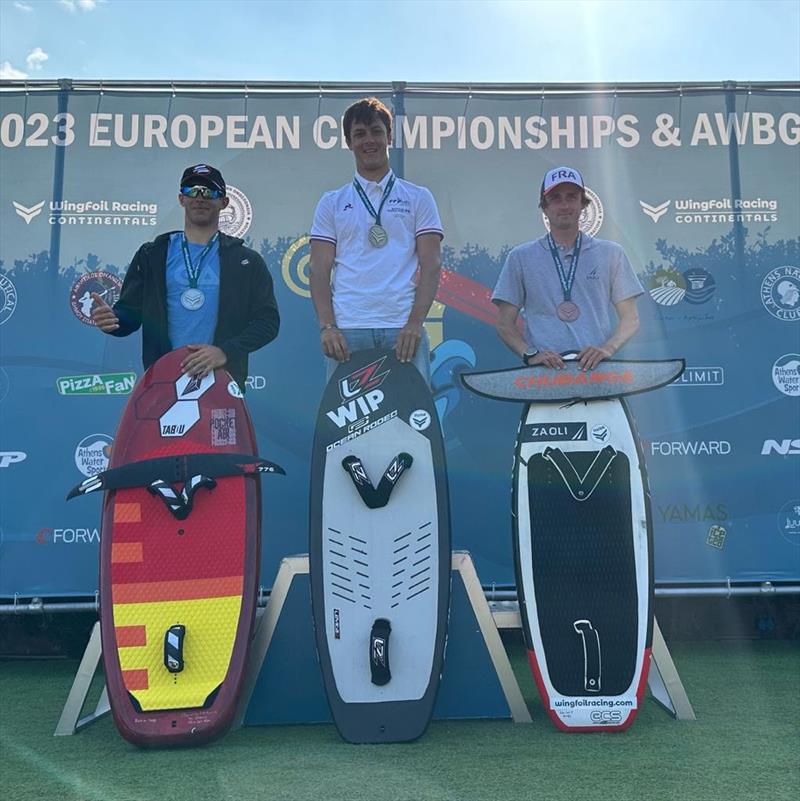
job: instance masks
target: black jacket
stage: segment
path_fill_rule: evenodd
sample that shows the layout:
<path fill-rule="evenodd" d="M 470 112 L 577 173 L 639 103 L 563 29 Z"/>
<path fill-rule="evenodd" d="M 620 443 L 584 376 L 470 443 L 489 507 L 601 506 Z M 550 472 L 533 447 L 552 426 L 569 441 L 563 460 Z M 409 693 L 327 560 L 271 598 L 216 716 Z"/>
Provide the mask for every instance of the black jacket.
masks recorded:
<path fill-rule="evenodd" d="M 273 340 L 278 335 L 280 320 L 271 277 L 263 260 L 257 252 L 244 246 L 242 239 L 231 237 L 220 232 L 220 280 L 218 316 L 213 343 L 227 355 L 226 368 L 244 391 L 248 368 L 248 354 Z M 112 333 L 116 336 L 127 336 L 142 327 L 142 358 L 145 369 L 173 349 L 169 338 L 167 320 L 166 265 L 170 231 L 139 247 L 127 271 L 119 299 L 113 306 L 120 327 Z"/>

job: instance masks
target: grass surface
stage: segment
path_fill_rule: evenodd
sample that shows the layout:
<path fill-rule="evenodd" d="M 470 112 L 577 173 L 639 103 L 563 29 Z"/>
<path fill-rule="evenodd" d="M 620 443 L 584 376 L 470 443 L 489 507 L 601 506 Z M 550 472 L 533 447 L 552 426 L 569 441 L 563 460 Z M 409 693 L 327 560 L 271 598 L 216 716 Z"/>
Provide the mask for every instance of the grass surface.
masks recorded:
<path fill-rule="evenodd" d="M 232 733 L 210 746 L 188 750 L 140 751 L 120 738 L 109 715 L 71 738 L 52 736 L 78 664 L 73 661 L 0 661 L 0 786 L 4 801 L 208 801 L 268 799 L 272 801 L 578 801 L 659 801 L 781 801 L 800 797 L 800 644 L 793 642 L 678 643 L 670 649 L 697 715 L 697 722 L 676 722 L 648 698 L 632 728 L 623 734 L 565 734 L 557 731 L 541 709 L 518 636 L 507 639 L 508 649 L 534 719 L 533 725 L 515 725 L 508 721 L 434 722 L 420 741 L 403 745 L 353 746 L 341 741 L 332 725 L 246 728 Z"/>

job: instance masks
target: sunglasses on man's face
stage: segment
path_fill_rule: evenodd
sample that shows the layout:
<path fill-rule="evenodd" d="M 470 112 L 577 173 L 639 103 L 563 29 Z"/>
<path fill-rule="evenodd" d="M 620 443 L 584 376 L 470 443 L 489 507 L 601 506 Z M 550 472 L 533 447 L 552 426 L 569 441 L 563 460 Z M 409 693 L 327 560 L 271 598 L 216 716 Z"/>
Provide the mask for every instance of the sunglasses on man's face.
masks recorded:
<path fill-rule="evenodd" d="M 200 198 L 208 200 L 214 200 L 222 198 L 223 194 L 221 191 L 204 186 L 193 186 L 189 187 L 181 187 L 180 191 L 182 195 L 192 198 Z"/>

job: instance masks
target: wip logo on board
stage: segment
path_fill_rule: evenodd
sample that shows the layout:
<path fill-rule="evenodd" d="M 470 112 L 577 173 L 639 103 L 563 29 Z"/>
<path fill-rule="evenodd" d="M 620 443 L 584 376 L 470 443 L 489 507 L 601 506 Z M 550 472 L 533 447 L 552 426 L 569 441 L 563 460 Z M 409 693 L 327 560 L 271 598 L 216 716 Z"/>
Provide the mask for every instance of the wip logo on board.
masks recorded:
<path fill-rule="evenodd" d="M 390 371 L 379 372 L 386 358 L 385 356 L 351 373 L 339 382 L 339 392 L 343 401 L 347 401 L 370 390 L 374 390 L 384 382 Z"/>
<path fill-rule="evenodd" d="M 800 268 L 786 265 L 775 268 L 764 277 L 761 287 L 761 300 L 766 310 L 774 317 L 782 321 L 793 322 L 800 320 Z"/>
<path fill-rule="evenodd" d="M 779 391 L 788 396 L 796 397 L 800 397 L 800 354 L 794 353 L 790 353 L 782 356 L 775 361 L 772 370 L 772 379 L 775 386 Z"/>
<path fill-rule="evenodd" d="M 596 192 L 595 192 L 586 185 L 585 192 L 590 204 L 583 210 L 579 219 L 579 230 L 585 234 L 592 236 L 596 236 L 602 226 L 604 215 L 604 211 L 602 203 Z M 549 221 L 543 213 L 542 218 L 546 229 L 549 233 L 550 227 Z"/>
<path fill-rule="evenodd" d="M 57 392 L 63 396 L 79 396 L 88 395 L 92 396 L 127 395 L 131 393 L 136 381 L 136 373 L 132 372 L 123 373 L 91 374 L 60 377 L 56 381 Z"/>
<path fill-rule="evenodd" d="M 11 201 L 16 213 L 16 214 L 24 220 L 26 224 L 30 224 L 31 221 L 41 213 L 45 205 L 45 201 L 38 202 L 29 207 L 24 206 L 23 204 L 16 201 Z"/>
<path fill-rule="evenodd" d="M 97 293 L 108 306 L 113 306 L 119 298 L 122 282 L 119 277 L 107 271 L 102 270 L 87 273 L 81 276 L 73 285 L 70 292 L 70 306 L 77 319 L 85 325 L 96 326 L 91 317 L 91 312 L 95 302 L 92 297 L 93 293 Z"/>
<path fill-rule="evenodd" d="M 342 403 L 336 410 L 326 412 L 327 417 L 339 428 L 343 428 L 347 423 L 355 424 L 367 421 L 370 415 L 378 410 L 385 397 L 383 392 L 378 389 L 389 374 L 390 370 L 380 371 L 386 358 L 385 356 L 351 373 L 339 381 L 338 388 Z M 357 426 L 351 425 L 351 430 Z"/>
<path fill-rule="evenodd" d="M 252 206 L 247 196 L 239 189 L 228 184 L 225 191 L 229 199 L 229 205 L 220 213 L 219 224 L 219 229 L 229 236 L 241 238 L 246 234 L 252 224 L 253 216 Z"/>

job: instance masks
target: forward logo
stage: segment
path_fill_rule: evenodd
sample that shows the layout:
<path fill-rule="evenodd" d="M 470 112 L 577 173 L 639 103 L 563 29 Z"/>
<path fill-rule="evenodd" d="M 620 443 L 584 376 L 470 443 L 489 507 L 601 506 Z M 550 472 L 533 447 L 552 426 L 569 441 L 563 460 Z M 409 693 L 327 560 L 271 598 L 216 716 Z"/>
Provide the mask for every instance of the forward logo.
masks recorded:
<path fill-rule="evenodd" d="M 670 199 L 656 206 L 652 206 L 643 201 L 639 201 L 643 213 L 652 219 L 654 223 L 657 223 L 662 216 L 667 212 L 671 203 Z"/>
<path fill-rule="evenodd" d="M 16 201 L 12 201 L 12 204 L 15 209 L 17 215 L 19 216 L 28 224 L 37 216 L 41 213 L 45 204 L 45 201 L 40 202 L 30 207 L 26 207 Z"/>

